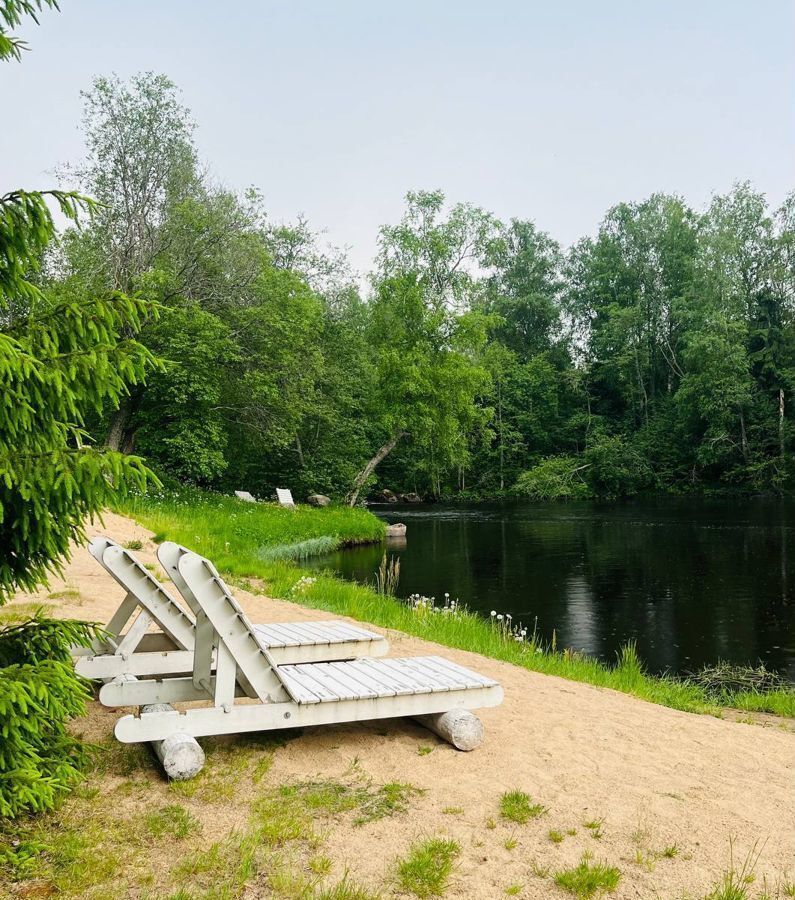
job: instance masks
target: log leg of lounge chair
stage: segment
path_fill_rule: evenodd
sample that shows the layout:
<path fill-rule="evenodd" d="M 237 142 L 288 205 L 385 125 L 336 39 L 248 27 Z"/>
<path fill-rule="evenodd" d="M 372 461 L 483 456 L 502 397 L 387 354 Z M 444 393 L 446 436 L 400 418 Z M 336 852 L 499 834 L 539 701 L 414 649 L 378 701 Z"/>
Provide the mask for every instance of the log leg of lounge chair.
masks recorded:
<path fill-rule="evenodd" d="M 178 733 L 171 735 L 160 741 L 154 741 L 150 744 L 161 763 L 168 777 L 173 780 L 186 780 L 196 776 L 204 766 L 205 756 L 201 747 L 193 736 Z M 174 711 L 170 704 L 158 704 L 142 707 L 141 713 L 149 713 Z"/>
<path fill-rule="evenodd" d="M 194 737 L 176 732 L 162 740 L 150 742 L 153 750 L 162 764 L 167 776 L 173 780 L 186 780 L 197 775 L 204 766 L 205 756 L 201 747 Z M 169 703 L 143 705 L 140 710 L 141 714 L 172 712 L 177 712 Z M 125 673 L 114 678 L 112 684 L 121 685 L 139 681 L 135 676 Z"/>
<path fill-rule="evenodd" d="M 463 751 L 470 751 L 476 749 L 484 740 L 484 730 L 481 720 L 475 715 L 466 709 L 456 709 L 439 714 L 420 716 L 415 717 L 416 721 L 450 743 L 456 748 Z"/>

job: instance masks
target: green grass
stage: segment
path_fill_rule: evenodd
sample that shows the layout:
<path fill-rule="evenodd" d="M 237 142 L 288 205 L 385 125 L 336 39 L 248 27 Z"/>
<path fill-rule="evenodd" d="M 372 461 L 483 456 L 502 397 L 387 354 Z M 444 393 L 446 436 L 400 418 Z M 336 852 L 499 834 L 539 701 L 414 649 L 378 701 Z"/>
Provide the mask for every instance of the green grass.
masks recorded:
<path fill-rule="evenodd" d="M 524 792 L 517 790 L 503 793 L 500 799 L 500 811 L 502 818 L 520 824 L 525 824 L 533 818 L 537 818 L 547 812 L 547 808 L 540 804 L 532 803 L 531 798 Z"/>
<path fill-rule="evenodd" d="M 374 790 L 370 785 L 350 785 L 330 780 L 319 782 L 307 782 L 280 788 L 281 796 L 288 800 L 297 800 L 310 812 L 322 812 L 332 817 L 354 809 L 357 813 L 352 824 L 358 826 L 407 811 L 410 798 L 421 795 L 423 791 L 409 784 L 398 782 L 390 782 Z"/>
<path fill-rule="evenodd" d="M 219 494 L 186 489 L 176 493 L 128 497 L 118 510 L 134 517 L 156 533 L 157 538 L 176 540 L 212 559 L 218 569 L 245 576 L 262 576 L 265 572 L 258 564 L 294 559 L 304 559 L 313 554 L 327 552 L 341 546 L 382 540 L 385 533 L 384 523 L 367 510 L 336 506 L 317 508 L 302 505 L 289 509 L 267 503 L 248 503 Z M 249 571 L 239 571 L 241 565 Z"/>
<path fill-rule="evenodd" d="M 751 900 L 750 887 L 755 882 L 755 871 L 761 852 L 756 843 L 751 849 L 738 867 L 735 863 L 733 840 L 729 841 L 729 855 L 730 859 L 728 869 L 723 872 L 719 881 L 715 884 L 710 892 L 704 896 L 701 900 Z"/>
<path fill-rule="evenodd" d="M 601 893 L 614 890 L 618 886 L 621 876 L 620 870 L 603 862 L 591 863 L 589 854 L 584 854 L 578 866 L 557 872 L 554 877 L 555 883 L 578 898 L 588 898 Z"/>
<path fill-rule="evenodd" d="M 726 693 L 720 703 L 702 686 L 671 677 L 646 674 L 632 645 L 625 647 L 614 666 L 570 650 L 557 651 L 533 641 L 518 642 L 483 618 L 463 610 L 447 616 L 427 610 L 415 611 L 405 603 L 376 593 L 372 588 L 300 568 L 293 560 L 302 556 L 311 540 L 332 538 L 335 547 L 383 539 L 384 524 L 366 510 L 343 507 L 285 509 L 271 504 L 253 504 L 193 490 L 175 495 L 132 497 L 117 508 L 157 533 L 158 540 L 171 539 L 209 557 L 224 574 L 262 583 L 250 588 L 265 591 L 270 595 L 388 628 L 396 629 L 446 646 L 468 650 L 535 671 L 626 693 L 662 705 L 694 713 L 720 714 L 721 704 L 746 710 L 795 717 L 795 688 L 763 693 L 747 689 Z"/>
<path fill-rule="evenodd" d="M 145 815 L 145 825 L 148 832 L 155 838 L 167 837 L 181 840 L 192 834 L 201 830 L 201 825 L 192 814 L 179 804 L 171 804 Z"/>
<path fill-rule="evenodd" d="M 461 848 L 457 841 L 443 838 L 430 838 L 412 845 L 407 856 L 397 864 L 396 879 L 399 886 L 402 890 L 421 898 L 441 896 L 447 888 L 450 875 Z"/>
<path fill-rule="evenodd" d="M 585 828 L 589 830 L 593 838 L 598 840 L 602 838 L 603 834 L 602 830 L 602 826 L 604 823 L 604 819 L 600 818 L 600 819 L 593 820 L 583 823 Z"/>

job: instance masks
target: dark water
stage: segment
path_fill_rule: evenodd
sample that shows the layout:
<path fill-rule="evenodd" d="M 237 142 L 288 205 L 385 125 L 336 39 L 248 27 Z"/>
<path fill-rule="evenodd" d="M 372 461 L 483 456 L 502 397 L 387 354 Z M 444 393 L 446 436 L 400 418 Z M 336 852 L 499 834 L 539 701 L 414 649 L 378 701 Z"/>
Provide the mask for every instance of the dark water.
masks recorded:
<path fill-rule="evenodd" d="M 402 561 L 398 596 L 419 593 L 440 598 L 446 593 L 488 616 L 492 608 L 532 627 L 536 618 L 541 635 L 548 641 L 555 629 L 559 646 L 571 646 L 610 661 L 621 644 L 634 638 L 650 671 L 687 672 L 720 659 L 739 664 L 763 664 L 795 679 L 795 503 L 781 501 L 700 501 L 663 499 L 651 502 L 558 504 L 502 503 L 372 507 L 386 521 L 407 523 L 407 542 L 388 549 Z M 319 564 L 358 581 L 372 581 L 384 548 L 369 545 L 327 556 Z"/>

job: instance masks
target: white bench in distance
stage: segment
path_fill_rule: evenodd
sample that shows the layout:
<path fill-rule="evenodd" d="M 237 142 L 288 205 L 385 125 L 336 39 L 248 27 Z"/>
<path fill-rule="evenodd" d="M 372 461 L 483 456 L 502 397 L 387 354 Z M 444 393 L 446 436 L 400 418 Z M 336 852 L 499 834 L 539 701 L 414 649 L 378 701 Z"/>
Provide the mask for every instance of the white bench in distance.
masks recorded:
<path fill-rule="evenodd" d="M 107 636 L 94 642 L 90 648 L 73 648 L 77 674 L 90 679 L 105 680 L 127 675 L 148 679 L 192 672 L 196 624 L 195 617 L 183 609 L 148 570 L 128 551 L 106 537 L 96 537 L 89 544 L 89 552 L 126 591 L 126 596 L 105 628 Z M 254 626 L 260 639 L 279 663 L 315 662 L 350 659 L 362 656 L 382 656 L 389 650 L 388 640 L 376 633 L 341 621 L 266 623 Z M 195 614 L 196 602 L 176 569 L 176 562 L 183 549 L 172 542 L 163 542 L 158 549 L 158 558 Z M 159 631 L 150 631 L 153 624 Z"/>
<path fill-rule="evenodd" d="M 291 508 L 295 508 L 295 504 L 290 489 L 281 489 L 277 488 L 276 490 L 277 500 L 282 507 Z"/>
<path fill-rule="evenodd" d="M 213 705 L 179 711 L 162 707 L 120 718 L 115 727 L 115 736 L 124 743 L 161 741 L 183 735 L 190 737 L 251 732 L 401 717 L 421 717 L 424 722 L 438 723 L 443 714 L 499 705 L 504 695 L 498 682 L 438 656 L 397 659 L 357 659 L 353 661 L 278 665 L 210 562 L 197 554 L 183 550 L 178 562 L 179 572 L 198 604 L 194 663 L 191 676 L 165 678 L 160 682 L 166 691 L 164 701 L 209 700 Z M 135 706 L 141 703 L 140 682 L 108 683 L 101 690 L 101 702 L 114 706 Z M 235 703 L 237 696 L 249 697 L 248 703 Z"/>

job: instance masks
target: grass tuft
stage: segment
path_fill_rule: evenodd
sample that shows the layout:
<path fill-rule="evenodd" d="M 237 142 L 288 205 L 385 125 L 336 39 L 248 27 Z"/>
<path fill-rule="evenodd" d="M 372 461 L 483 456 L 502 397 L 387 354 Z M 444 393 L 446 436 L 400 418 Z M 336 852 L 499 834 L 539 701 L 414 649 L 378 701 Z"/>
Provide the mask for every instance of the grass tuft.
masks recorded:
<path fill-rule="evenodd" d="M 368 785 L 356 785 L 352 786 L 330 780 L 321 782 L 308 782 L 281 787 L 280 796 L 289 800 L 297 800 L 307 810 L 314 812 L 323 812 L 333 817 L 347 811 L 357 810 L 357 815 L 352 822 L 356 827 L 407 811 L 409 801 L 412 797 L 420 795 L 423 791 L 409 784 L 400 782 L 390 782 L 374 790 Z"/>
<path fill-rule="evenodd" d="M 396 876 L 398 884 L 402 890 L 421 898 L 441 896 L 447 887 L 449 878 L 461 849 L 458 841 L 441 838 L 431 838 L 412 845 L 406 858 L 398 862 Z"/>
<path fill-rule="evenodd" d="M 619 883 L 621 876 L 620 870 L 605 863 L 591 863 L 589 854 L 584 854 L 579 864 L 575 867 L 557 872 L 554 877 L 555 883 L 578 898 L 588 898 L 600 893 L 615 890 Z"/>
<path fill-rule="evenodd" d="M 500 813 L 503 818 L 519 824 L 525 824 L 531 819 L 539 817 L 547 812 L 547 808 L 540 804 L 532 803 L 530 797 L 525 793 L 519 790 L 504 792 L 500 799 Z"/>
<path fill-rule="evenodd" d="M 147 830 L 152 837 L 160 839 L 167 836 L 179 840 L 183 839 L 188 836 L 201 830 L 201 826 L 197 819 L 187 810 L 179 804 L 172 804 L 145 815 L 144 823 Z"/>

